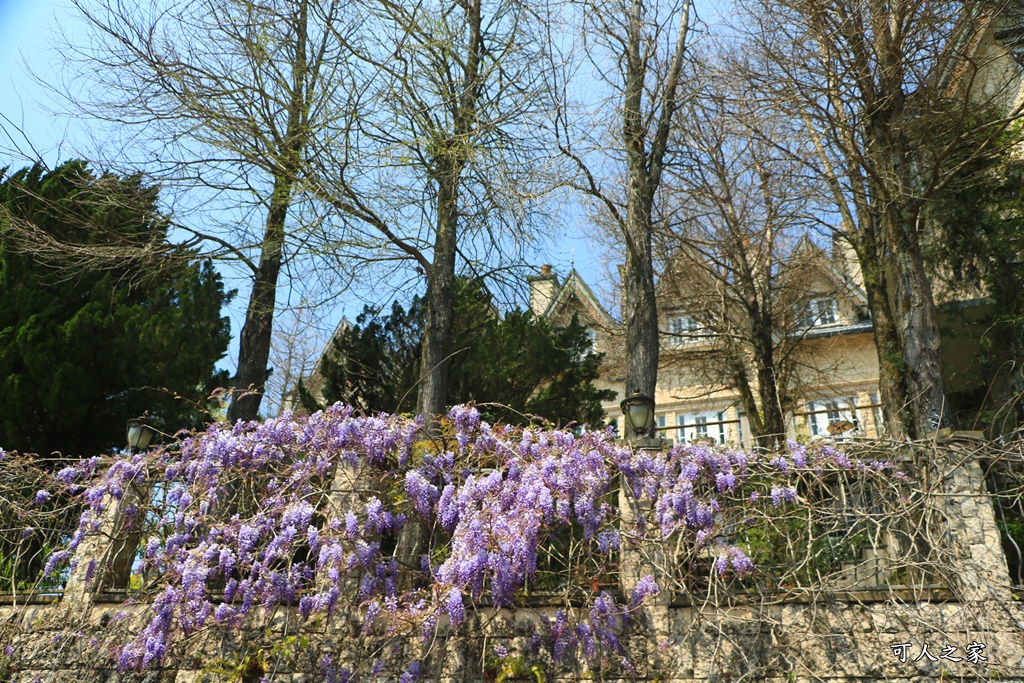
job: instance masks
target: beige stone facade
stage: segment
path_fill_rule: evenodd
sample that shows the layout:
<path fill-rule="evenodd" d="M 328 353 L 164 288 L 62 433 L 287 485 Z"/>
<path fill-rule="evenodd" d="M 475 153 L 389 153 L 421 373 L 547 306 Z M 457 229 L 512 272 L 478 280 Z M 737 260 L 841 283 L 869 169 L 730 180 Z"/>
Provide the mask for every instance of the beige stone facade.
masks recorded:
<path fill-rule="evenodd" d="M 835 249 L 831 255 L 809 243 L 805 247 L 809 266 L 804 273 L 806 294 L 799 302 L 807 311 L 808 324 L 799 330 L 800 372 L 796 382 L 800 389 L 798 408 L 787 416 L 788 437 L 827 438 L 873 437 L 884 433 L 878 390 L 878 358 L 859 267 L 849 250 Z M 715 341 L 664 288 L 659 293 L 661 347 L 656 401 L 656 425 L 664 437 L 677 442 L 705 439 L 746 448 L 752 446 L 750 426 L 735 389 L 708 370 L 716 361 Z M 574 315 L 589 329 L 596 351 L 605 354 L 599 386 L 617 391 L 618 399 L 603 406 L 622 434 L 624 423 L 618 403 L 625 395 L 624 337 L 621 326 L 605 308 L 575 269 L 562 279 L 546 265 L 540 274 L 529 278 L 531 308 L 536 315 L 549 317 L 556 326 L 568 324 Z"/>

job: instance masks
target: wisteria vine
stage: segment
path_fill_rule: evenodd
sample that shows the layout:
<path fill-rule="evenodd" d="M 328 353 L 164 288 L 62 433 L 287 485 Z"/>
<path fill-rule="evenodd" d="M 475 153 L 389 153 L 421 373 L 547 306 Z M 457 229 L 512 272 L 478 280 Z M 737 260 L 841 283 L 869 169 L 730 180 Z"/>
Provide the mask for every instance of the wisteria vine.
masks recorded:
<path fill-rule="evenodd" d="M 127 529 L 143 537 L 133 570 L 152 606 L 143 627 L 128 641 L 107 643 L 121 671 L 164 666 L 180 654 L 182 640 L 211 626 L 244 631 L 252 617 L 291 605 L 306 623 L 357 615 L 363 642 L 409 642 L 410 648 L 376 647 L 360 668 L 337 652 L 324 652 L 320 665 L 326 680 L 368 680 L 388 674 L 415 681 L 434 641 L 460 632 L 474 606 L 517 607 L 538 575 L 538 559 L 554 536 L 572 530 L 578 535 L 575 549 L 595 567 L 613 570 L 622 554 L 658 546 L 662 563 L 642 565 L 635 577 L 619 576 L 619 586 L 576 587 L 575 601 L 541 620 L 529 646 L 533 654 L 544 648 L 555 664 L 571 657 L 629 675 L 635 666 L 624 640 L 635 611 L 682 588 L 686 572 L 705 571 L 706 580 L 741 584 L 759 571 L 742 541 L 755 511 L 778 512 L 799 500 L 798 475 L 858 471 L 903 478 L 887 461 L 855 462 L 831 447 L 790 445 L 789 451 L 759 454 L 703 445 L 682 445 L 656 452 L 627 448 L 608 431 L 586 431 L 577 436 L 566 430 L 489 425 L 472 406 L 457 406 L 446 416 L 440 437 L 426 439 L 419 420 L 393 415 L 361 416 L 340 403 L 313 415 L 231 425 L 221 422 L 172 446 L 148 453 L 118 456 L 106 469 L 95 459 L 62 470 L 56 478 L 87 506 L 70 544 L 50 557 L 47 573 L 71 561 L 84 538 L 97 531 L 106 510 L 132 490 L 145 494 L 124 509 Z"/>

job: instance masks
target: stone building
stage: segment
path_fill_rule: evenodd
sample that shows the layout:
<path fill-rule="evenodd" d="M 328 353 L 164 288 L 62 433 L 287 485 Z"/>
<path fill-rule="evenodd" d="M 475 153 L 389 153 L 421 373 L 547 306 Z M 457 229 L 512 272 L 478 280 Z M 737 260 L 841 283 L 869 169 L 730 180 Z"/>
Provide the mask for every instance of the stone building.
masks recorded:
<path fill-rule="evenodd" d="M 788 436 L 830 437 L 875 436 L 884 432 L 878 393 L 878 363 L 873 331 L 857 260 L 847 250 L 835 249 L 831 254 L 806 240 L 795 248 L 806 264 L 801 274 L 801 294 L 795 302 L 799 320 L 788 334 L 796 335 L 802 356 L 798 408 L 788 414 Z M 677 442 L 708 439 L 718 443 L 749 447 L 751 430 L 735 387 L 709 369 L 719 361 L 715 335 L 701 320 L 702 313 L 687 307 L 687 298 L 674 295 L 663 279 L 658 288 L 661 345 L 655 419 L 662 436 Z M 537 275 L 529 277 L 531 308 L 536 315 L 550 318 L 556 326 L 565 325 L 575 316 L 588 328 L 595 350 L 605 355 L 599 387 L 617 391 L 619 401 L 626 395 L 623 329 L 574 268 L 563 280 L 546 264 Z M 622 434 L 625 424 L 616 400 L 603 406 Z"/>

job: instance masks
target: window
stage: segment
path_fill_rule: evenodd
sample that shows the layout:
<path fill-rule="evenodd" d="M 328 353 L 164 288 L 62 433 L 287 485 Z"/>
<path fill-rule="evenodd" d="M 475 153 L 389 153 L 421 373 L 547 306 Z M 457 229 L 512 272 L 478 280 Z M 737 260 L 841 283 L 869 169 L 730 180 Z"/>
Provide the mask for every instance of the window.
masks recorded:
<path fill-rule="evenodd" d="M 668 332 L 670 336 L 668 344 L 672 347 L 679 347 L 689 342 L 695 341 L 697 337 L 703 336 L 704 325 L 691 316 L 675 316 L 668 319 Z"/>
<path fill-rule="evenodd" d="M 695 419 L 696 430 L 696 434 L 698 438 L 707 438 L 708 434 L 708 430 L 707 423 L 708 421 L 706 416 L 697 416 Z"/>
<path fill-rule="evenodd" d="M 597 331 L 589 327 L 583 329 L 586 340 L 587 348 L 578 350 L 575 354 L 575 361 L 582 361 L 588 354 L 596 352 L 596 347 Z M 555 331 L 560 331 L 566 329 L 563 327 L 561 328 L 556 328 Z"/>
<path fill-rule="evenodd" d="M 815 298 L 808 302 L 805 312 L 804 323 L 805 327 L 810 327 L 830 325 L 836 324 L 838 320 L 838 303 L 836 299 L 829 297 Z"/>
<path fill-rule="evenodd" d="M 677 427 L 676 431 L 678 443 L 692 443 L 700 439 L 709 439 L 720 444 L 726 444 L 726 430 L 724 422 L 724 412 L 710 412 L 706 413 L 686 414 L 678 414 L 676 420 Z"/>
<path fill-rule="evenodd" d="M 856 403 L 853 399 L 832 399 L 821 401 L 815 401 L 808 403 L 807 412 L 807 421 L 812 437 L 843 437 L 858 434 L 860 430 L 860 425 L 857 418 Z"/>
<path fill-rule="evenodd" d="M 878 393 L 872 392 L 869 396 L 872 406 L 872 415 L 874 422 L 876 436 L 881 436 L 885 433 L 883 414 Z"/>

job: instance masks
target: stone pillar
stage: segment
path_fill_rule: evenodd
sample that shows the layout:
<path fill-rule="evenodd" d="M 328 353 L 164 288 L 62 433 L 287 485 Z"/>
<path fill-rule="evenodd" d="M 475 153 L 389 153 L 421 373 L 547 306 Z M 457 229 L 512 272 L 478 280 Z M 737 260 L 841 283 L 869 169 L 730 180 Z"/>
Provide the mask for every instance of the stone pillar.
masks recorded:
<path fill-rule="evenodd" d="M 619 557 L 619 580 L 624 596 L 629 600 L 633 590 L 641 578 L 649 574 L 654 576 L 662 590 L 657 597 L 648 599 L 648 604 L 667 606 L 671 601 L 671 592 L 667 587 L 663 571 L 666 559 L 663 550 L 656 542 L 632 541 L 632 535 L 627 531 L 635 528 L 638 513 L 643 515 L 653 525 L 653 519 L 650 501 L 638 501 L 634 498 L 624 477 L 622 477 L 619 492 L 620 528 L 621 543 Z"/>
<path fill-rule="evenodd" d="M 986 489 L 984 478 L 976 453 L 983 443 L 980 439 L 953 434 L 936 446 L 936 467 L 941 478 L 939 486 L 944 498 L 943 507 L 957 551 L 957 574 L 965 602 L 996 600 L 1011 604 L 1011 583 L 995 517 L 993 502 Z"/>
<path fill-rule="evenodd" d="M 362 466 L 352 467 L 344 462 L 338 462 L 332 481 L 329 493 L 329 499 L 333 514 L 344 523 L 346 513 L 350 510 L 360 515 L 362 499 L 360 495 L 360 488 L 365 486 Z M 358 594 L 359 588 L 359 576 L 351 572 L 345 576 L 343 571 L 343 578 L 338 587 L 341 591 L 342 601 Z M 330 586 L 330 581 L 326 572 L 318 572 L 315 584 L 316 590 L 322 592 L 328 590 Z"/>
<path fill-rule="evenodd" d="M 107 495 L 104 500 L 104 509 L 94 530 L 87 533 L 76 549 L 71 562 L 72 567 L 65 587 L 62 604 L 73 610 L 77 609 L 86 610 L 92 602 L 95 593 L 121 583 L 127 587 L 131 569 L 141 536 L 141 524 L 145 506 L 148 502 L 149 487 L 144 484 L 130 484 L 119 501 Z M 133 517 L 126 515 L 124 511 L 135 505 L 140 511 Z"/>
<path fill-rule="evenodd" d="M 678 666 L 665 658 L 659 650 L 659 641 L 672 635 L 674 631 L 673 618 L 679 611 L 670 607 L 674 594 L 672 589 L 673 577 L 666 577 L 663 572 L 670 564 L 660 543 L 660 533 L 654 520 L 650 501 L 639 501 L 634 498 L 625 477 L 621 477 L 619 494 L 620 528 L 621 541 L 619 560 L 619 579 L 625 601 L 630 604 L 633 591 L 642 577 L 652 575 L 658 583 L 660 594 L 647 598 L 641 608 L 633 611 L 631 618 L 634 625 L 630 628 L 641 630 L 636 637 L 631 639 L 631 648 L 637 658 L 638 671 L 641 676 L 654 677 Z M 638 514 L 643 515 L 654 540 L 638 540 L 632 543 L 628 530 L 635 528 Z M 673 651 L 684 652 L 691 644 L 687 642 L 678 641 L 673 643 Z M 649 448 L 643 450 L 658 451 L 662 449 Z"/>

